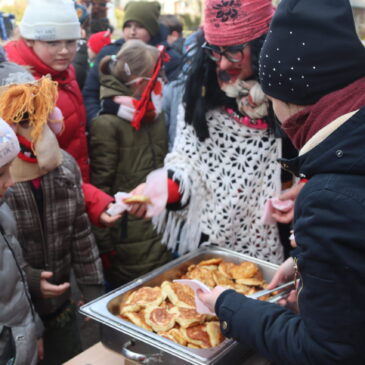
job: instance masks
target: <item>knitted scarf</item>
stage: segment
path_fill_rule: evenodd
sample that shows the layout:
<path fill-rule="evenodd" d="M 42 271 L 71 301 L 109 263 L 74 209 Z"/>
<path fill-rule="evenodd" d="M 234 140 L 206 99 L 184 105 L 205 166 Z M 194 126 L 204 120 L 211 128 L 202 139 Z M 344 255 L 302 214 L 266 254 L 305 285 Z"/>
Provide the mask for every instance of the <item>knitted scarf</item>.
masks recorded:
<path fill-rule="evenodd" d="M 365 78 L 361 78 L 344 88 L 329 94 L 320 99 L 316 104 L 312 105 L 297 113 L 284 122 L 282 126 L 295 146 L 299 151 L 304 146 L 307 141 L 321 129 L 339 117 L 350 112 L 365 106 Z"/>

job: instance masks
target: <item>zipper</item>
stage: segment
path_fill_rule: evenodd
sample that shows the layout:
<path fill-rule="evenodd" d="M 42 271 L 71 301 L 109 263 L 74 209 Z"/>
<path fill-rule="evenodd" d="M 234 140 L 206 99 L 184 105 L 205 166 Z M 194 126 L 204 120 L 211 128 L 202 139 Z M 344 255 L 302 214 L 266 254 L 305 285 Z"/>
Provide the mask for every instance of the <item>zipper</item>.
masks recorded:
<path fill-rule="evenodd" d="M 299 300 L 299 296 L 303 288 L 303 280 L 300 272 L 298 266 L 298 258 L 296 257 L 294 257 L 294 280 L 295 286 L 297 290 L 297 302 L 299 313 L 300 311 Z M 297 284 L 297 282 L 299 279 L 299 284 Z M 299 288 L 297 287 L 300 286 Z"/>
<path fill-rule="evenodd" d="M 36 215 L 41 234 L 42 242 L 42 248 L 44 260 L 45 267 L 46 271 L 51 271 L 48 259 L 48 255 L 45 238 L 43 230 L 42 222 L 41 221 L 39 212 L 38 207 L 36 203 L 34 195 L 29 186 L 28 185 L 29 190 L 31 190 L 27 193 L 30 194 L 35 210 L 37 213 Z M 43 210 L 45 207 L 45 197 L 43 194 Z M 44 216 L 45 215 L 45 211 L 43 211 Z M 43 186 L 42 188 L 42 194 L 43 192 Z M 45 228 L 45 224 L 44 224 L 44 230 Z M 43 183 L 43 178 L 42 181 Z"/>

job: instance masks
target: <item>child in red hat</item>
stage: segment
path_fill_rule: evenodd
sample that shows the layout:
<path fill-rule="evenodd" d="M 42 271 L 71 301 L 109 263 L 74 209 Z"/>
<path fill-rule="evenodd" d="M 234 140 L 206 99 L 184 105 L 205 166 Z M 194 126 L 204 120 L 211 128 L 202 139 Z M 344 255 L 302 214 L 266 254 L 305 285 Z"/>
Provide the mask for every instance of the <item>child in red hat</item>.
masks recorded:
<path fill-rule="evenodd" d="M 93 63 L 96 57 L 103 47 L 110 44 L 111 42 L 111 34 L 110 30 L 106 30 L 108 31 L 103 31 L 92 34 L 88 40 L 87 44 L 88 48 L 88 54 L 90 66 L 91 68 L 93 65 Z"/>

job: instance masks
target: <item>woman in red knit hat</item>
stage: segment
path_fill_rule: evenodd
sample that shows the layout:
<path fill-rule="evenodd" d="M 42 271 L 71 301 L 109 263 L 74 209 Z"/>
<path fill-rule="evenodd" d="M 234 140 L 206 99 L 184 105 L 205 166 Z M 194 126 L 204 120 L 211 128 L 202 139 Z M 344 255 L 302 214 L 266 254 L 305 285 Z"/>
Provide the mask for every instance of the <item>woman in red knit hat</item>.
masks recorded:
<path fill-rule="evenodd" d="M 204 33 L 197 42 L 197 52 L 191 66 L 191 73 L 187 81 L 184 99 L 185 109 L 181 107 L 178 116 L 176 137 L 172 151 L 165 159 L 165 166 L 169 174 L 169 186 L 167 211 L 156 219 L 157 226 L 164 231 L 168 246 L 182 254 L 195 249 L 203 242 L 213 243 L 262 259 L 276 263 L 281 263 L 284 257 L 277 224 L 262 224 L 262 219 L 265 203 L 281 191 L 281 170 L 276 161 L 281 155 L 281 141 L 270 117 L 270 107 L 258 81 L 258 56 L 265 39 L 273 13 L 271 0 L 249 0 L 235 1 L 207 0 L 205 6 Z M 144 214 L 143 208 L 137 205 L 134 210 L 137 214 Z"/>

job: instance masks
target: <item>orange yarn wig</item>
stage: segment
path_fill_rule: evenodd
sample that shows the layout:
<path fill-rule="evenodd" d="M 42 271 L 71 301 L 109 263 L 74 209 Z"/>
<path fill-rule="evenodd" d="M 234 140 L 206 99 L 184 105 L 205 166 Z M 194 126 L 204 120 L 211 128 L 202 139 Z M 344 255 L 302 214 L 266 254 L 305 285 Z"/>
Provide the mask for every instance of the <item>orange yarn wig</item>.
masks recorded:
<path fill-rule="evenodd" d="M 57 87 L 57 83 L 46 76 L 37 81 L 21 84 L 13 84 L 5 87 L 5 90 L 0 95 L 0 115 L 8 124 L 18 124 L 24 120 L 28 121 L 31 128 L 31 138 L 32 148 L 34 151 L 34 145 L 36 144 L 42 133 L 43 127 L 47 122 L 48 116 L 54 109 L 58 95 Z"/>

